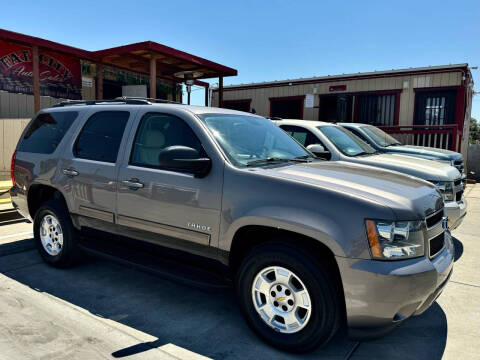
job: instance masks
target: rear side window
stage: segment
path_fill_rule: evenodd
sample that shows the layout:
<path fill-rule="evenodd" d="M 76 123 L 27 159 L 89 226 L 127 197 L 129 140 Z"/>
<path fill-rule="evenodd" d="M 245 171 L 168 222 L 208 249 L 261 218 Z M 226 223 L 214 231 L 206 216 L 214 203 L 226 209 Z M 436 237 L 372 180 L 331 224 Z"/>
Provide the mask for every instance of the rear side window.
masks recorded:
<path fill-rule="evenodd" d="M 320 140 L 318 140 L 316 136 L 308 130 L 301 127 L 288 125 L 284 125 L 279 127 L 285 131 L 291 136 L 296 139 L 299 143 L 306 147 L 312 144 L 321 144 Z"/>
<path fill-rule="evenodd" d="M 78 116 L 78 112 L 74 111 L 65 111 L 63 112 L 41 113 L 37 115 L 24 134 L 18 146 L 17 150 L 23 152 L 49 154 L 53 153 L 74 121 Z"/>
<path fill-rule="evenodd" d="M 85 159 L 106 162 L 115 163 L 118 155 L 119 148 L 122 138 L 130 113 L 125 111 L 105 111 L 96 113 L 90 117 L 81 131 L 74 146 L 74 153 L 75 157 Z"/>
<path fill-rule="evenodd" d="M 345 128 L 357 136 L 364 141 L 368 143 L 368 141 L 363 134 L 361 134 L 358 130 L 351 128 L 347 128 L 349 127 Z"/>

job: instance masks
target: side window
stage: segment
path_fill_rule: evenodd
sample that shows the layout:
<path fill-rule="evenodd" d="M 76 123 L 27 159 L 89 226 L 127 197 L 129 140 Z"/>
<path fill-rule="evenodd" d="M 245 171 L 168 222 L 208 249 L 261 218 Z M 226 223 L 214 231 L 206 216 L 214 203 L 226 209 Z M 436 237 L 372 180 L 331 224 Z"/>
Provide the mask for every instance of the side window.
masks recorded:
<path fill-rule="evenodd" d="M 102 111 L 96 113 L 89 118 L 80 133 L 74 147 L 74 155 L 79 158 L 114 163 L 116 162 L 119 148 L 121 141 L 130 113 L 126 111 Z"/>
<path fill-rule="evenodd" d="M 365 136 L 362 134 L 356 129 L 350 128 L 345 128 L 348 130 L 358 137 L 362 140 L 368 143 L 369 143 Z"/>
<path fill-rule="evenodd" d="M 166 147 L 178 145 L 189 147 L 196 149 L 200 154 L 203 153 L 202 147 L 200 142 L 189 126 L 181 119 L 172 115 L 157 113 L 147 113 L 141 120 L 135 138 L 130 160 L 130 164 L 140 166 L 154 168 L 160 168 L 158 160 L 160 152 Z"/>
<path fill-rule="evenodd" d="M 32 122 L 19 143 L 17 151 L 48 154 L 49 154 L 54 152 L 67 131 L 78 116 L 78 112 L 74 111 L 61 111 L 63 112 L 40 113 Z"/>
<path fill-rule="evenodd" d="M 312 133 L 308 130 L 297 126 L 283 125 L 285 126 L 280 126 L 280 127 L 301 144 L 305 147 L 306 147 L 312 144 L 321 144 L 321 141 Z"/>

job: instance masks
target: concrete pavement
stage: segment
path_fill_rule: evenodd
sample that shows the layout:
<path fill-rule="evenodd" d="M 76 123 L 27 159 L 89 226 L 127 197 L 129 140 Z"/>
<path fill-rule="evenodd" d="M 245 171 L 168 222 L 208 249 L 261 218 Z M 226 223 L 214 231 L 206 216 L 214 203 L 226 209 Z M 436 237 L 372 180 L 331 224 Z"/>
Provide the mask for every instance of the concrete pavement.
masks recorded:
<path fill-rule="evenodd" d="M 467 187 L 468 214 L 463 224 L 454 233 L 457 259 L 451 281 L 436 303 L 422 315 L 408 320 L 395 332 L 380 339 L 360 343 L 347 340 L 343 334 L 339 334 L 326 348 L 301 356 L 280 352 L 264 344 L 248 329 L 239 313 L 231 289 L 209 292 L 185 286 L 124 266 L 98 259 L 89 260 L 73 269 L 59 270 L 46 266 L 33 248 L 31 237 L 31 224 L 24 223 L 0 226 L 0 359 L 103 359 L 107 358 L 158 359 L 192 359 L 206 357 L 217 359 L 376 359 L 480 359 L 480 185 Z"/>

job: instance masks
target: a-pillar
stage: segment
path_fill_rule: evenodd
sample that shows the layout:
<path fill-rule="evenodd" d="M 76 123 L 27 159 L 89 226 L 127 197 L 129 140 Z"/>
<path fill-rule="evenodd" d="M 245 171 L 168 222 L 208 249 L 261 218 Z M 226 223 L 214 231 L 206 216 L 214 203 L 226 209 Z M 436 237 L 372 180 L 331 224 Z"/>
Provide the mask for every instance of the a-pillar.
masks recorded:
<path fill-rule="evenodd" d="M 39 57 L 38 46 L 33 46 L 32 49 L 33 74 L 33 85 L 34 107 L 34 112 L 37 113 L 40 109 L 40 89 L 39 66 Z"/>

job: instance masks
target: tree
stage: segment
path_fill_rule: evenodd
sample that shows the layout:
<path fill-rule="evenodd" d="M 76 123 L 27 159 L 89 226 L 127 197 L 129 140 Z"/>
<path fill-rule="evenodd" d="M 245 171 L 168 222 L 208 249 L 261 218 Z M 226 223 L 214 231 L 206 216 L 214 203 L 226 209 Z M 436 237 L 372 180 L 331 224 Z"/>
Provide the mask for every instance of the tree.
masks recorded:
<path fill-rule="evenodd" d="M 470 137 L 469 142 L 472 143 L 476 143 L 477 140 L 480 141 L 480 126 L 478 122 L 475 118 L 471 118 L 470 121 Z"/>

